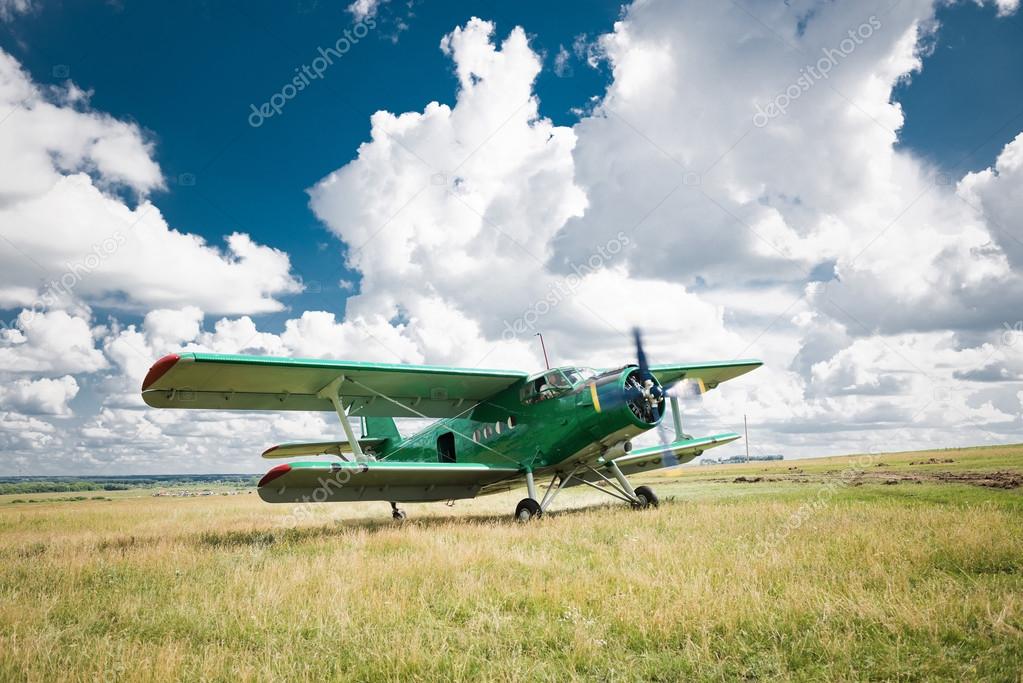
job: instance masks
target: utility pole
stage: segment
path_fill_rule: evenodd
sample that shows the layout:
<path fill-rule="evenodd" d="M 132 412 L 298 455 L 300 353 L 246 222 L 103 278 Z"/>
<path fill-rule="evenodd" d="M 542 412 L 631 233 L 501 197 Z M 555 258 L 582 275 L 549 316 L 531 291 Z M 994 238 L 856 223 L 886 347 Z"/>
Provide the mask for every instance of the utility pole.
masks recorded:
<path fill-rule="evenodd" d="M 746 461 L 749 462 L 750 455 L 749 454 L 749 449 L 748 428 L 747 417 L 744 413 L 744 427 L 745 439 L 744 437 L 746 452 Z"/>
<path fill-rule="evenodd" d="M 538 332 L 534 335 L 539 337 L 545 361 L 546 369 L 550 370 L 550 366 L 542 334 L 542 333 Z"/>

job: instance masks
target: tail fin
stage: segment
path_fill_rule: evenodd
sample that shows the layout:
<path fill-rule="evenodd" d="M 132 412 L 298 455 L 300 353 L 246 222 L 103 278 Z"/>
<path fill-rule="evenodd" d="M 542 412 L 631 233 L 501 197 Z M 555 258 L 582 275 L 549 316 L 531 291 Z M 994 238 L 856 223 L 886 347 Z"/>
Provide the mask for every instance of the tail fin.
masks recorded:
<path fill-rule="evenodd" d="M 402 438 L 397 428 L 393 418 L 387 417 L 366 417 L 364 427 L 364 436 L 376 438 L 385 438 L 400 442 Z"/>

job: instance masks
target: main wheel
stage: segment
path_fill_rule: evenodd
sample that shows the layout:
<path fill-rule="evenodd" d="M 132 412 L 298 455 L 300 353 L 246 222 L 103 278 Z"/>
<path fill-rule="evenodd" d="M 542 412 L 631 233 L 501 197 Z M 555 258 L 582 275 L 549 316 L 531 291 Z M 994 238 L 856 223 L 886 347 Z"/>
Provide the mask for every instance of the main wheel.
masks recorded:
<path fill-rule="evenodd" d="M 525 522 L 542 515 L 542 511 L 538 502 L 531 498 L 526 498 L 519 502 L 516 508 L 515 517 L 517 521 Z"/>
<path fill-rule="evenodd" d="M 655 493 L 647 486 L 640 486 L 635 489 L 635 493 L 640 502 L 634 505 L 639 509 L 644 509 L 651 506 L 655 508 L 659 507 L 659 500 Z"/>
<path fill-rule="evenodd" d="M 396 509 L 392 511 L 392 518 L 397 521 L 404 521 L 406 517 L 405 511 L 400 509 Z"/>

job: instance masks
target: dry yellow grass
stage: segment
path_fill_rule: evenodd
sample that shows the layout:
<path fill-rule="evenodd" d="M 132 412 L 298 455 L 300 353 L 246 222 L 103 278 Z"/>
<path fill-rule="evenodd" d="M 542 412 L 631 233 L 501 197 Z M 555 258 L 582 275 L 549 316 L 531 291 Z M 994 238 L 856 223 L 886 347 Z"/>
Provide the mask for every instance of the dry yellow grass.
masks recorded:
<path fill-rule="evenodd" d="M 0 497 L 0 678 L 7 680 L 228 680 L 417 679 L 564 680 L 568 679 L 1019 680 L 1023 661 L 1023 501 L 1020 489 L 1002 490 L 959 484 L 843 485 L 826 490 L 827 472 L 844 466 L 830 459 L 813 483 L 708 481 L 741 470 L 711 467 L 647 479 L 666 500 L 659 510 L 635 511 L 605 503 L 599 493 L 575 489 L 564 493 L 563 512 L 524 526 L 509 521 L 520 491 L 456 505 L 406 505 L 410 520 L 400 527 L 390 522 L 386 503 L 322 506 L 296 526 L 289 523 L 290 506 L 269 507 L 253 496 L 156 499 L 139 492 L 115 495 L 115 500 L 12 505 Z M 1023 447 L 988 454 L 1004 466 L 1023 471 Z M 901 468 L 901 455 L 881 459 Z"/>

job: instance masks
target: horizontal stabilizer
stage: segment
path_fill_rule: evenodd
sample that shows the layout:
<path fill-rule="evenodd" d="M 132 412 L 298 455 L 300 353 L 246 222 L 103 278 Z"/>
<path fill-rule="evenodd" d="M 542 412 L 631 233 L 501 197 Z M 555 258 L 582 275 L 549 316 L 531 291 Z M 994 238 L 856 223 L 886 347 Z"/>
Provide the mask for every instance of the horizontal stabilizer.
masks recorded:
<path fill-rule="evenodd" d="M 263 452 L 262 457 L 267 458 L 285 458 L 310 455 L 341 455 L 353 452 L 352 445 L 347 441 L 334 441 L 330 442 L 293 442 L 274 446 Z M 364 438 L 359 440 L 359 444 L 363 452 L 370 453 L 379 448 L 390 439 L 384 438 Z"/>

